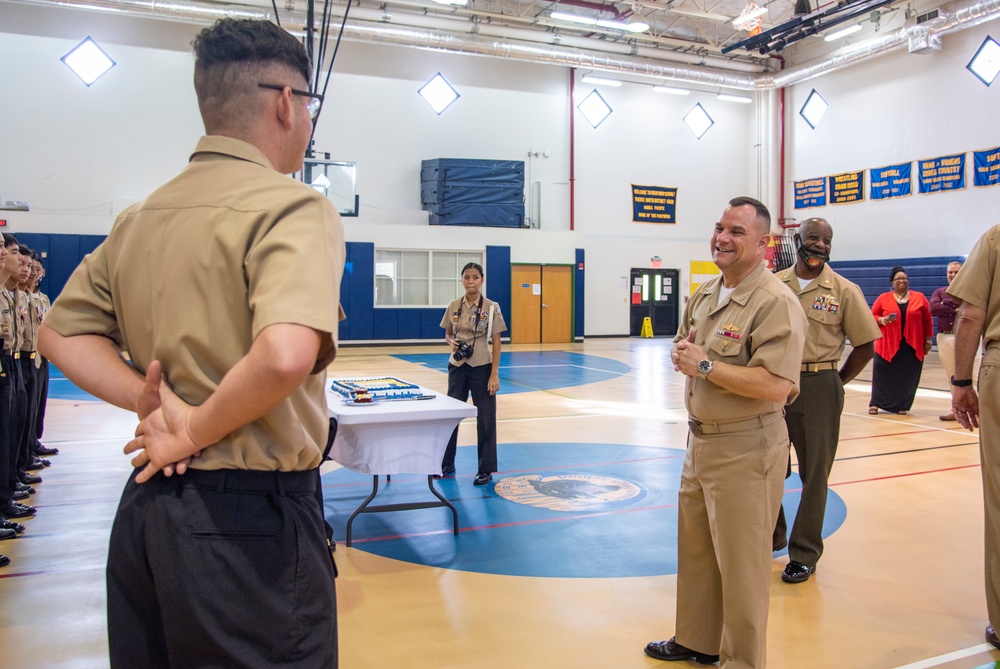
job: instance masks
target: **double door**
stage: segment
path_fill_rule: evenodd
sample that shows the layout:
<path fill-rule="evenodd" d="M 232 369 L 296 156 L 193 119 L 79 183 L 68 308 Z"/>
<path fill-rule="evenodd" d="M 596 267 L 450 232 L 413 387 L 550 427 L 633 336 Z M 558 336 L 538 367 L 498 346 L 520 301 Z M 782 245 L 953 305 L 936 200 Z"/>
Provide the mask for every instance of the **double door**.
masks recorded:
<path fill-rule="evenodd" d="M 641 336 L 644 318 L 650 318 L 653 336 L 672 336 L 677 333 L 679 320 L 679 269 L 656 269 L 632 268 L 630 274 L 630 336 Z"/>
<path fill-rule="evenodd" d="M 568 343 L 573 341 L 573 267 L 569 265 L 528 265 L 512 264 L 510 331 L 511 343 Z"/>

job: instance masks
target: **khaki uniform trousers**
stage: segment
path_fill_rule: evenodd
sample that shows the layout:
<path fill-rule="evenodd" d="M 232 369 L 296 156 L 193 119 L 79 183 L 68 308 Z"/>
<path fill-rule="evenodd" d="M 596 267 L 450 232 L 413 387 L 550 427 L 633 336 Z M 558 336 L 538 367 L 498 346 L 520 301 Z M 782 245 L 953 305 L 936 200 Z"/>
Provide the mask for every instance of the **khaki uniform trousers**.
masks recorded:
<path fill-rule="evenodd" d="M 945 372 L 949 391 L 950 389 L 950 379 L 954 376 L 955 370 L 955 339 L 953 334 L 938 333 L 936 340 L 938 349 L 939 357 Z M 972 379 L 978 378 L 980 367 L 980 356 L 976 355 L 974 359 L 974 365 Z"/>
<path fill-rule="evenodd" d="M 995 629 L 1000 623 L 1000 343 L 993 343 L 991 348 L 984 354 L 979 377 L 978 389 L 980 405 L 980 444 L 984 497 L 985 519 L 985 572 L 987 604 L 989 619 Z"/>
<path fill-rule="evenodd" d="M 789 440 L 781 411 L 761 417 L 761 425 L 737 432 L 689 435 L 679 494 L 676 642 L 701 653 L 720 654 L 721 669 L 761 669 L 765 667 L 766 635 L 772 565 L 771 539 L 782 497 L 784 479 L 789 453 Z"/>

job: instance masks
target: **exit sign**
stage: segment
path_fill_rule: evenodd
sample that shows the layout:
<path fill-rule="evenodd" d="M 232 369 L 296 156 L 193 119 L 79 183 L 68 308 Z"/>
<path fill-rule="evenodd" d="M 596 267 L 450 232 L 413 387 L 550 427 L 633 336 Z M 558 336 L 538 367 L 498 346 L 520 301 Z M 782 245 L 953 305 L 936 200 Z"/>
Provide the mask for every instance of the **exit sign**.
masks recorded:
<path fill-rule="evenodd" d="M 5 219 L 0 219 L 0 227 L 5 227 L 7 224 L 7 220 Z"/>

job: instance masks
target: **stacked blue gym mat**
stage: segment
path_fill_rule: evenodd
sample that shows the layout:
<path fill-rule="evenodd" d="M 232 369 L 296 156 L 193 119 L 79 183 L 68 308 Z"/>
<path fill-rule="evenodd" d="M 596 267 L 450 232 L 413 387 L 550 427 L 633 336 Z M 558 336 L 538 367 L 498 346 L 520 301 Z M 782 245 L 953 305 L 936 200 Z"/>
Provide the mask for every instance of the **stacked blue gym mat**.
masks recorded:
<path fill-rule="evenodd" d="M 424 209 L 430 212 L 429 221 L 431 225 L 452 225 L 524 228 L 524 162 L 470 159 L 443 159 L 422 160 L 421 181 L 421 200 Z"/>

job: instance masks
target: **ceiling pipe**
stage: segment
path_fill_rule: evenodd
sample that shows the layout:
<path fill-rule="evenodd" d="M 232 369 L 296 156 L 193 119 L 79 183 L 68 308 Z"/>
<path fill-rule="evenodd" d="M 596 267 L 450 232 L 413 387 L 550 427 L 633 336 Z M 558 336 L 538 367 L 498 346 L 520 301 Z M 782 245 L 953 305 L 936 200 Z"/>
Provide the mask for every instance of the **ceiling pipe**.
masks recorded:
<path fill-rule="evenodd" d="M 908 43 L 910 38 L 951 32 L 971 27 L 1000 16 L 1000 0 L 965 0 L 941 7 L 950 15 L 942 23 L 930 28 L 919 26 L 901 29 L 889 35 L 842 48 L 820 62 L 791 68 L 778 73 L 741 73 L 705 65 L 664 63 L 664 59 L 675 52 L 666 52 L 659 58 L 610 53 L 509 39 L 503 40 L 477 34 L 462 34 L 393 26 L 389 24 L 349 21 L 344 32 L 344 39 L 373 44 L 403 46 L 462 54 L 597 70 L 612 73 L 654 78 L 706 87 L 742 90 L 762 90 L 793 85 L 888 52 Z M 274 20 L 270 10 L 185 0 L 12 0 L 20 3 L 108 11 L 149 18 L 157 18 L 209 25 L 219 18 L 228 17 Z M 293 13 L 283 14 L 285 25 L 302 24 L 305 18 Z"/>

